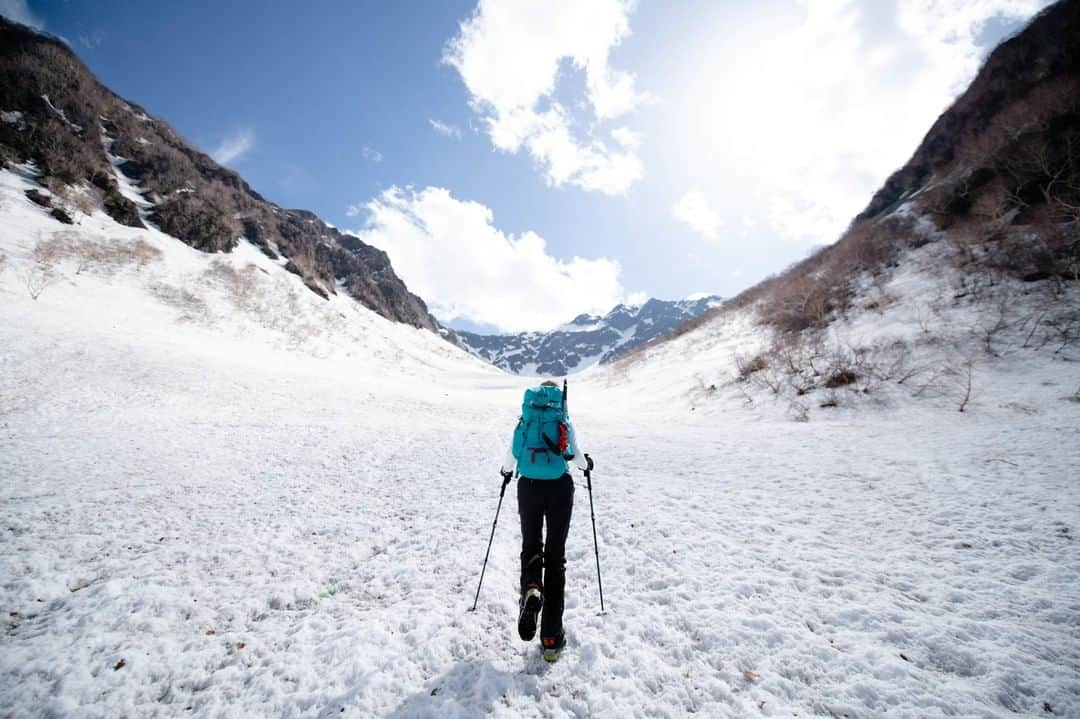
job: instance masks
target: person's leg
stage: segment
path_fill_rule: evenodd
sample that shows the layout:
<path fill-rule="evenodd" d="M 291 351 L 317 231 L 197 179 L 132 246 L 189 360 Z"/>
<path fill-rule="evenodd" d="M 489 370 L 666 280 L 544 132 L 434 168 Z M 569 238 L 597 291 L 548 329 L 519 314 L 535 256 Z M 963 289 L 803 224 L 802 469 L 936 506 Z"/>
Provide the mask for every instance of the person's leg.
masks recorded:
<path fill-rule="evenodd" d="M 537 487 L 544 483 L 520 477 L 517 483 L 518 505 L 522 538 L 520 588 L 523 594 L 528 585 L 533 584 L 542 588 L 543 549 L 544 549 L 542 534 L 543 522 L 543 498 Z"/>
<path fill-rule="evenodd" d="M 568 474 L 560 479 L 549 481 L 548 494 L 546 505 L 547 533 L 544 555 L 545 559 L 544 583 L 545 595 L 541 624 L 541 637 L 556 637 L 561 633 L 564 604 L 565 569 L 565 546 L 571 520 L 574 491 L 573 480 Z"/>

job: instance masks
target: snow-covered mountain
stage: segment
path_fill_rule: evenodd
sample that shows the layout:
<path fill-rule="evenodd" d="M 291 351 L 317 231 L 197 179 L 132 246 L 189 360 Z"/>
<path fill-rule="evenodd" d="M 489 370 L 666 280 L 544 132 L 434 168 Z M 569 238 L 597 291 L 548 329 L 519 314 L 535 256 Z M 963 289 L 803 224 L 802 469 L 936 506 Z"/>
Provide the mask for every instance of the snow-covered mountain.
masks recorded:
<path fill-rule="evenodd" d="M 165 120 L 149 116 L 143 109 L 103 86 L 63 41 L 0 18 L 0 165 L 33 163 L 36 175 L 32 198 L 51 212 L 57 230 L 98 208 L 124 227 L 152 227 L 206 253 L 228 253 L 247 243 L 300 279 L 311 292 L 326 299 L 340 292 L 389 319 L 436 331 L 440 328 L 421 299 L 412 294 L 396 274 L 385 253 L 333 228 L 308 211 L 283 208 L 257 194 L 236 172 L 222 166 L 179 136 Z"/>
<path fill-rule="evenodd" d="M 965 165 L 929 164 L 928 174 L 862 220 L 832 249 L 704 315 L 691 327 L 584 374 L 573 384 L 573 421 L 597 466 L 589 484 L 579 483 L 567 545 L 566 652 L 551 667 L 516 636 L 520 541 L 497 471 L 520 407 L 523 379 L 503 373 L 420 327 L 390 318 L 341 291 L 324 297 L 254 242 L 240 242 L 229 252 L 206 252 L 154 227 L 132 227 L 114 212 L 45 186 L 41 164 L 6 159 L 0 178 L 0 500 L 2 509 L 0 703 L 11 716 L 580 717 L 634 716 L 991 717 L 1080 715 L 1077 643 L 1080 383 L 1080 278 L 1068 263 L 1077 229 L 1056 212 L 1079 204 L 1076 166 L 1054 166 L 1054 185 L 1028 185 L 1039 168 L 1021 163 L 998 175 L 995 163 L 1034 147 L 1041 162 L 1062 160 L 1080 124 L 1066 106 L 1001 153 L 956 145 L 942 155 L 988 166 L 975 184 Z M 1076 77 L 1078 44 L 1080 2 L 1069 0 L 1041 18 L 986 63 L 1000 80 L 1030 66 L 1036 78 L 1024 92 L 995 83 L 993 96 L 1037 119 L 1040 87 Z M 981 213 L 1000 189 L 1011 206 L 992 222 Z M 469 612 L 490 536 L 490 557 L 476 611 Z M 599 612 L 600 565 L 607 611 Z M 1000 109 L 970 115 L 992 121 Z"/>
<path fill-rule="evenodd" d="M 487 335 L 458 331 L 457 335 L 462 345 L 472 353 L 512 373 L 527 376 L 562 376 L 610 361 L 621 354 L 671 332 L 681 325 L 700 316 L 708 310 L 720 306 L 722 299 L 717 296 L 696 296 L 685 300 L 671 301 L 651 299 L 640 305 L 631 306 L 620 304 L 603 316 L 583 314 L 552 331 L 496 335 Z"/>
<path fill-rule="evenodd" d="M 871 405 L 900 405 L 916 401 L 968 412 L 973 404 L 1001 402 L 1019 410 L 1080 399 L 1080 383 L 1070 365 L 1080 360 L 1080 101 L 1080 2 L 1072 0 L 1051 5 L 1022 32 L 997 46 L 967 90 L 936 121 L 907 164 L 891 176 L 837 242 L 705 313 L 692 330 L 629 353 L 608 367 L 605 381 L 625 387 L 640 382 L 651 389 L 626 396 L 684 404 L 688 412 L 729 412 L 733 401 L 762 410 L 777 409 L 796 419 L 822 418 Z M 1005 400 L 988 385 L 1011 387 L 1014 393 Z M 1045 395 L 1033 385 L 1056 388 Z"/>

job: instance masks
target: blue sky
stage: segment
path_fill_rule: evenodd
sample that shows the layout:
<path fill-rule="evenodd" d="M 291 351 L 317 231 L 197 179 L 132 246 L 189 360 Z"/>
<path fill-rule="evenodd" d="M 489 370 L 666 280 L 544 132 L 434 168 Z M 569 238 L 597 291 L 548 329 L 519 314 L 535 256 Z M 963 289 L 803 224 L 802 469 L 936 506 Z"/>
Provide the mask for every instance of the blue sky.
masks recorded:
<path fill-rule="evenodd" d="M 187 138 L 241 173 L 258 191 L 279 204 L 307 209 L 385 249 L 408 284 L 452 327 L 512 330 L 541 329 L 645 295 L 672 299 L 703 291 L 732 295 L 834 239 L 887 176 L 904 162 L 935 118 L 973 76 L 982 57 L 1001 37 L 1021 27 L 1046 0 L 959 0 L 896 4 L 888 0 L 763 0 L 753 3 L 586 0 L 571 3 L 485 2 L 210 2 L 168 3 L 0 0 L 0 13 L 35 24 L 64 38 L 107 86 L 168 121 Z"/>

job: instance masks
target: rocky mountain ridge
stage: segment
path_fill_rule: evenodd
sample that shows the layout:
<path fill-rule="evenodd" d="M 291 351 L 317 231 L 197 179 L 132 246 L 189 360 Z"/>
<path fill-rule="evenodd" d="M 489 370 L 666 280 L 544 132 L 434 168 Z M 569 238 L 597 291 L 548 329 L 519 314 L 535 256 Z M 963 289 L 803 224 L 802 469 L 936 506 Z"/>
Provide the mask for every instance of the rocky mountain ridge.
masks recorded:
<path fill-rule="evenodd" d="M 229 252 L 244 240 L 303 279 L 308 289 L 323 297 L 343 292 L 386 318 L 435 331 L 442 330 L 421 299 L 410 292 L 395 272 L 386 253 L 327 225 L 311 212 L 284 208 L 263 198 L 239 176 L 184 140 L 170 125 L 104 87 L 63 41 L 0 18 L 0 167 L 31 163 L 45 192 L 30 199 L 53 207 L 53 216 L 60 222 L 70 222 L 81 213 L 102 209 L 120 224 L 141 228 L 149 224 L 203 252 Z"/>
<path fill-rule="evenodd" d="M 894 173 L 836 242 L 750 288 L 682 328 L 685 332 L 727 313 L 751 307 L 762 324 L 785 335 L 824 330 L 857 303 L 860 285 L 895 267 L 903 254 L 937 237 L 946 237 L 954 248 L 952 261 L 966 275 L 1000 274 L 1027 282 L 1075 282 L 1080 276 L 1080 0 L 1061 0 L 1042 11 L 1020 32 L 1001 43 L 989 56 L 967 90 L 937 119 L 908 162 Z"/>
<path fill-rule="evenodd" d="M 607 363 L 625 352 L 643 345 L 674 330 L 684 323 L 719 305 L 723 301 L 718 295 L 675 301 L 651 299 L 639 306 L 618 305 L 604 316 L 583 314 L 553 331 L 498 335 L 487 335 L 458 331 L 457 335 L 463 347 L 474 354 L 511 373 L 541 376 L 561 376 L 583 370 L 593 365 Z"/>

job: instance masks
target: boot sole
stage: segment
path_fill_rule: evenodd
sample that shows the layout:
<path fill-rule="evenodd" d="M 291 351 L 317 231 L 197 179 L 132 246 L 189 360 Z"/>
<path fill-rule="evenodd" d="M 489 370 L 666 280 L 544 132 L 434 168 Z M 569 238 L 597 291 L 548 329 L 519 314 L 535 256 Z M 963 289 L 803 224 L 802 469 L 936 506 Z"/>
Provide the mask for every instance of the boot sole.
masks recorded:
<path fill-rule="evenodd" d="M 520 638 L 525 641 L 530 641 L 535 637 L 537 626 L 537 618 L 542 606 L 542 600 L 538 597 L 529 597 L 523 607 L 519 616 L 518 629 Z"/>

